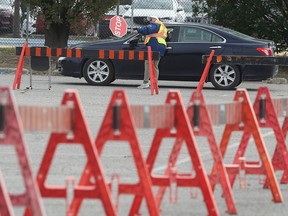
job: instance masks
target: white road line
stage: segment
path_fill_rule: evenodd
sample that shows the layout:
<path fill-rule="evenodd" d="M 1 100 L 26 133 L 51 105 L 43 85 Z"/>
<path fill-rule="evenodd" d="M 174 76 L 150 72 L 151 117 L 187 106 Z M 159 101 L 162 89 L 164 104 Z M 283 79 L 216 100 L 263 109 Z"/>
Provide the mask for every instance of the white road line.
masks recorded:
<path fill-rule="evenodd" d="M 191 157 L 186 157 L 181 160 L 177 161 L 176 165 L 180 165 L 191 161 L 190 158 Z M 159 171 L 166 170 L 167 165 L 163 165 L 165 166 L 160 166 L 153 169 L 152 172 L 157 172 Z M 239 142 L 235 143 L 234 143 L 228 146 L 228 148 L 234 148 L 239 146 Z M 210 149 L 206 151 L 202 153 L 201 151 L 201 156 L 203 156 L 211 154 L 211 153 Z M 263 134 L 262 137 L 266 137 L 274 134 L 274 132 L 270 132 Z M 252 140 L 248 141 L 251 142 L 251 141 Z"/>

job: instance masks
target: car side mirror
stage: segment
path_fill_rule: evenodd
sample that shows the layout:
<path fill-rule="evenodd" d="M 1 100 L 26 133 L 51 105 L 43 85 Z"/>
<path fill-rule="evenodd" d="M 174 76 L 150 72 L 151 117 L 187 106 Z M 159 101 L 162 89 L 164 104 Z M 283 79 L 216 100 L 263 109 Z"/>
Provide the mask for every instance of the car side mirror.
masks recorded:
<path fill-rule="evenodd" d="M 139 38 L 136 38 L 132 40 L 129 42 L 129 45 L 130 49 L 136 49 L 134 48 L 138 46 L 138 42 Z"/>

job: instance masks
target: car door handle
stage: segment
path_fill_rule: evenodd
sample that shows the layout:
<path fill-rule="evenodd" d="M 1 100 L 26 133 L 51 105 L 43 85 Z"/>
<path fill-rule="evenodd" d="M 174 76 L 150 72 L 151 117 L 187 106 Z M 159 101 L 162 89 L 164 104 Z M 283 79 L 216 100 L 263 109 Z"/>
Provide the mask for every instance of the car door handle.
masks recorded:
<path fill-rule="evenodd" d="M 219 46 L 213 46 L 208 48 L 212 49 L 221 49 L 223 47 Z"/>
<path fill-rule="evenodd" d="M 166 47 L 166 50 L 172 50 L 172 47 Z"/>

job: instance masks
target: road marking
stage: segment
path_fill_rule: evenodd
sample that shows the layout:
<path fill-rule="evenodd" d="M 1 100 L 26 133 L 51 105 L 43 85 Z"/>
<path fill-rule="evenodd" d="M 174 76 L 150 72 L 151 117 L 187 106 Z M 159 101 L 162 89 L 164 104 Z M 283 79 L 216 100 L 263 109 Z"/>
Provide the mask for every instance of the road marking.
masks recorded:
<path fill-rule="evenodd" d="M 185 158 L 180 160 L 175 164 L 178 165 L 184 164 L 191 161 L 189 156 Z M 152 172 L 156 172 L 164 170 L 166 170 L 167 166 L 168 165 L 163 165 L 165 166 L 160 166 L 156 168 L 153 169 Z M 230 145 L 228 145 L 228 147 L 229 149 L 234 148 L 239 146 L 239 143 L 234 143 Z M 210 149 L 206 151 L 202 153 L 201 151 L 201 156 L 203 156 L 211 154 L 211 153 Z M 275 133 L 273 132 L 269 132 L 264 134 L 263 133 L 262 137 L 266 137 L 271 135 Z M 250 143 L 252 140 L 249 141 L 249 142 Z"/>

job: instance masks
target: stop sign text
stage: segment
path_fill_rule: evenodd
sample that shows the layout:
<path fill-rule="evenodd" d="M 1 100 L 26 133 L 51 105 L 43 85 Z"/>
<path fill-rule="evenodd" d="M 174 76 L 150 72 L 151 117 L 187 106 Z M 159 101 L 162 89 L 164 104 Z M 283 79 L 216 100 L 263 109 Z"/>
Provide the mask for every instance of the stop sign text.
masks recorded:
<path fill-rule="evenodd" d="M 111 18 L 110 21 L 109 27 L 111 31 L 113 34 L 114 35 L 118 37 L 123 37 L 127 32 L 127 24 L 124 18 L 120 16 L 115 16 Z"/>

